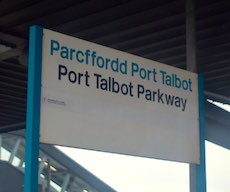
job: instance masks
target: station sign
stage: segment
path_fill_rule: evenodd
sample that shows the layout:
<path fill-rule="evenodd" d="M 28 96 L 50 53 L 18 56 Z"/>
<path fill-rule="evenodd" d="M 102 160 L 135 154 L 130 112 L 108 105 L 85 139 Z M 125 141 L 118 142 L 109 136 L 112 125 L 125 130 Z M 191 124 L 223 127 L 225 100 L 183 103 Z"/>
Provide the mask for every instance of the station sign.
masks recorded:
<path fill-rule="evenodd" d="M 43 28 L 42 45 L 42 64 L 41 85 L 40 126 L 40 142 L 116 153 L 145 157 L 192 163 L 199 163 L 200 154 L 199 145 L 199 121 L 198 98 L 198 75 L 187 71 L 110 48 L 49 30 Z"/>

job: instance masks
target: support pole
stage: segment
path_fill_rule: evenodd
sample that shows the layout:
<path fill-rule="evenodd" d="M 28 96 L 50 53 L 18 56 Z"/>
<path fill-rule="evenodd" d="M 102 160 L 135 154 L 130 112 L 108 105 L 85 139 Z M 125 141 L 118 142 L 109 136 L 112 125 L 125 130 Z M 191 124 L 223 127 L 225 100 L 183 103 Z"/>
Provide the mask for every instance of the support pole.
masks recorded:
<path fill-rule="evenodd" d="M 64 181 L 62 185 L 61 192 L 65 192 L 69 183 L 71 177 L 70 174 L 66 173 L 68 174 L 66 175 Z"/>
<path fill-rule="evenodd" d="M 204 122 L 204 95 L 203 80 L 201 75 L 199 75 L 198 80 L 199 86 L 198 84 L 199 90 L 199 117 L 200 139 L 200 165 L 190 164 L 190 192 L 206 192 L 206 180 L 205 159 L 205 135 L 204 131 L 205 127 Z M 193 72 L 197 73 L 198 69 L 196 59 L 196 41 L 195 14 L 195 9 L 194 0 L 186 0 L 186 56 L 187 70 Z"/>
<path fill-rule="evenodd" d="M 39 146 L 40 120 L 40 112 L 41 90 L 41 75 L 42 53 L 42 41 L 43 29 L 37 26 L 33 26 L 30 29 L 29 50 L 29 54 L 28 77 L 28 82 L 27 105 L 26 129 L 26 154 L 25 165 L 24 192 L 38 192 L 38 168 Z"/>
<path fill-rule="evenodd" d="M 47 159 L 47 181 L 46 192 L 50 192 L 50 188 L 51 174 L 51 168 L 50 159 Z"/>
<path fill-rule="evenodd" d="M 203 83 L 203 79 L 201 75 L 199 75 L 198 78 L 199 86 L 198 84 L 199 92 L 199 117 L 200 137 L 200 165 L 190 164 L 190 192 L 206 192 L 206 169 L 205 150 L 205 131 L 204 104 L 204 98 Z"/>
<path fill-rule="evenodd" d="M 18 139 L 17 140 L 13 149 L 9 158 L 9 163 L 12 164 L 13 162 L 14 157 L 15 157 L 21 143 L 21 139 L 20 138 Z"/>
<path fill-rule="evenodd" d="M 22 168 L 24 161 L 25 160 L 21 159 L 18 167 L 22 169 Z"/>
<path fill-rule="evenodd" d="M 44 167 L 44 162 L 48 161 L 46 160 L 48 159 L 44 156 L 39 165 L 39 170 L 38 175 L 40 182 L 41 180 L 40 174 L 41 175 L 42 174 Z"/>
<path fill-rule="evenodd" d="M 195 20 L 195 11 L 194 0 L 186 0 L 186 62 L 187 70 L 193 72 L 197 73 L 198 72 L 196 58 L 196 45 Z"/>

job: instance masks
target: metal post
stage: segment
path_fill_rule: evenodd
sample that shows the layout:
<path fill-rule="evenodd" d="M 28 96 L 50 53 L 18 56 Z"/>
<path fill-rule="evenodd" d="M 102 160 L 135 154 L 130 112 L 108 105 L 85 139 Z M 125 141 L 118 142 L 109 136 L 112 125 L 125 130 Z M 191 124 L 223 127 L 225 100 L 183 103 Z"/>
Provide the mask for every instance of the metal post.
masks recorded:
<path fill-rule="evenodd" d="M 70 178 L 71 177 L 70 174 L 67 174 L 65 177 L 64 181 L 62 185 L 61 192 L 65 192 L 67 188 Z"/>
<path fill-rule="evenodd" d="M 39 170 L 38 174 L 39 180 L 41 179 L 40 175 L 41 175 L 44 168 L 44 162 L 48 161 L 46 160 L 48 159 L 44 156 L 39 165 Z"/>
<path fill-rule="evenodd" d="M 199 75 L 198 77 L 199 101 L 199 118 L 200 136 L 200 164 L 198 165 L 196 165 L 196 191 L 199 192 L 206 192 L 206 168 L 205 149 L 205 126 L 204 107 L 204 84 L 202 75 Z"/>
<path fill-rule="evenodd" d="M 187 70 L 193 72 L 197 72 L 196 53 L 196 45 L 195 20 L 195 10 L 194 1 L 192 0 L 186 0 L 186 58 Z"/>
<path fill-rule="evenodd" d="M 18 167 L 22 168 L 24 161 L 24 159 L 21 159 Z"/>
<path fill-rule="evenodd" d="M 38 192 L 38 167 L 39 145 L 40 119 L 40 112 L 41 90 L 41 81 L 42 49 L 42 43 L 43 29 L 38 26 L 33 26 L 30 29 L 29 50 L 29 54 L 28 77 L 28 82 L 27 105 L 26 129 L 26 154 L 25 165 L 24 192 Z"/>
<path fill-rule="evenodd" d="M 18 138 L 12 151 L 8 161 L 9 161 L 10 164 L 14 163 L 13 162 L 13 160 L 18 150 L 21 143 L 21 139 L 19 138 Z"/>
<path fill-rule="evenodd" d="M 205 144 L 204 123 L 204 99 L 203 80 L 200 74 L 198 79 L 199 85 L 198 84 L 199 89 L 199 117 L 200 139 L 200 165 L 190 164 L 190 192 L 206 192 L 206 183 L 205 162 Z M 198 69 L 196 59 L 196 39 L 195 18 L 195 9 L 194 0 L 186 0 L 186 56 L 187 70 L 193 72 L 198 72 Z"/>
<path fill-rule="evenodd" d="M 47 183 L 46 192 L 50 192 L 50 188 L 51 174 L 51 168 L 50 159 L 47 159 Z"/>

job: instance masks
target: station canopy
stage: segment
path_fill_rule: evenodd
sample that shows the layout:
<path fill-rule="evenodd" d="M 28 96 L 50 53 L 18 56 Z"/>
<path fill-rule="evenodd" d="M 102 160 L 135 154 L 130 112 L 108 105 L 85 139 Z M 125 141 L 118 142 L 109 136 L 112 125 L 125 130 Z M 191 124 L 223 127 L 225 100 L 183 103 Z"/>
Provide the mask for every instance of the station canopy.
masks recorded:
<path fill-rule="evenodd" d="M 55 31 L 63 33 L 146 58 L 179 68 L 187 69 L 186 60 L 186 0 L 112 0 L 108 1 L 96 0 L 67 0 L 63 1 L 49 0 L 2 0 L 0 4 L 0 120 L 0 132 L 26 128 L 25 127 L 27 93 L 28 40 L 29 30 L 29 26 L 36 24 Z M 195 0 L 195 22 L 197 66 L 197 72 L 203 74 L 205 86 L 205 95 L 207 99 L 218 101 L 229 104 L 230 100 L 230 19 L 230 0 Z M 230 148 L 230 144 L 225 135 L 230 135 L 230 122 L 229 113 L 225 112 L 206 102 L 206 107 L 205 112 L 207 125 L 206 127 L 207 139 L 226 147 Z"/>

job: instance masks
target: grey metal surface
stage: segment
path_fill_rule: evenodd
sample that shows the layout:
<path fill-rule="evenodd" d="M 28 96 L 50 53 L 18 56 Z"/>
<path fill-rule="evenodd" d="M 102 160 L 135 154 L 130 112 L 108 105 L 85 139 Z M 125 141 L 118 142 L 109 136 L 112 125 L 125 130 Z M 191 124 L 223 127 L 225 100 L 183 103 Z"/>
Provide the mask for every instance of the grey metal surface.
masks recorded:
<path fill-rule="evenodd" d="M 9 163 L 4 161 L 0 161 L 0 191 L 3 192 L 23 192 L 24 190 L 24 186 L 23 188 L 24 182 L 24 175 L 18 170 L 10 164 Z"/>
<path fill-rule="evenodd" d="M 230 149 L 230 113 L 210 103 L 206 103 L 205 107 L 207 112 L 205 116 L 206 117 L 205 122 L 206 120 L 206 131 L 205 129 L 206 138 L 207 140 L 224 147 L 228 149 Z"/>

